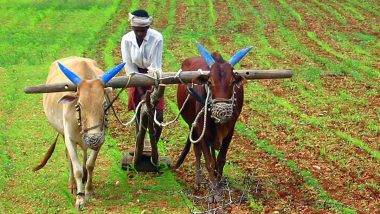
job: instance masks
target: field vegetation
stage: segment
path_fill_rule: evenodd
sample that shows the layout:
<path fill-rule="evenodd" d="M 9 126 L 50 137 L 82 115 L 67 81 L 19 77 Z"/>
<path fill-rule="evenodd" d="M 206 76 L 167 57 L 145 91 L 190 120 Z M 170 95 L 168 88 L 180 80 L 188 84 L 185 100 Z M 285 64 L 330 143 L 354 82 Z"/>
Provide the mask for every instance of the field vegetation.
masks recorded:
<path fill-rule="evenodd" d="M 84 56 L 96 59 L 104 70 L 120 62 L 120 39 L 129 29 L 128 12 L 138 8 L 145 8 L 154 18 L 153 27 L 164 35 L 164 71 L 177 71 L 185 58 L 198 55 L 195 46 L 196 41 L 203 43 L 211 51 L 219 51 L 226 60 L 238 49 L 251 45 L 255 48 L 236 68 L 255 68 L 262 69 L 291 68 L 294 74 L 292 79 L 252 81 L 245 86 L 245 102 L 228 155 L 225 174 L 234 191 L 246 199 L 225 209 L 232 213 L 265 213 L 277 211 L 283 213 L 380 213 L 380 83 L 380 4 L 373 0 L 308 1 L 304 0 L 228 0 L 199 0 L 179 1 L 175 0 L 119 1 L 98 0 L 94 1 L 36 1 L 26 0 L 18 1 L 0 0 L 0 88 L 0 195 L 0 213 L 17 213 L 74 212 L 74 199 L 67 187 L 68 171 L 64 144 L 61 138 L 55 152 L 45 168 L 34 174 L 32 170 L 52 142 L 55 135 L 42 112 L 42 95 L 24 95 L 24 87 L 45 82 L 49 66 L 54 60 L 73 55 Z M 134 145 L 134 127 L 122 127 L 111 115 L 111 125 L 106 142 L 101 151 L 95 167 L 95 196 L 83 212 L 140 213 L 183 213 L 208 210 L 207 204 L 194 200 L 194 195 L 203 195 L 202 191 L 194 191 L 194 157 L 191 153 L 182 168 L 176 172 L 165 168 L 158 174 L 147 174 L 121 171 L 119 162 L 123 152 Z M 164 130 L 159 143 L 160 155 L 175 159 L 183 147 L 188 133 L 186 124 L 181 120 Z M 167 103 L 164 120 L 173 119 L 178 112 L 176 104 L 176 86 L 168 86 L 165 95 Z M 115 107 L 125 122 L 133 115 L 126 111 L 127 94 L 125 92 Z"/>

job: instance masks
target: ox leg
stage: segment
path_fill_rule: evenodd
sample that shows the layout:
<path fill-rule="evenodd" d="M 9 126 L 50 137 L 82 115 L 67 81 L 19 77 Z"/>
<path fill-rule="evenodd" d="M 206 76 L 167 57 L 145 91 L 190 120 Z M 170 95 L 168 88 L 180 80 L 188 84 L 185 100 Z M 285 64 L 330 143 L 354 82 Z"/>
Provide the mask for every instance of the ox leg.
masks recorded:
<path fill-rule="evenodd" d="M 90 199 L 90 198 L 93 194 L 93 183 L 92 185 L 93 171 L 95 166 L 95 162 L 97 158 L 100 148 L 96 151 L 91 149 L 91 153 L 86 163 L 87 175 L 87 181 L 85 187 L 85 192 L 86 200 Z"/>
<path fill-rule="evenodd" d="M 83 149 L 83 166 L 82 164 L 83 168 L 82 166 L 83 170 L 83 174 L 82 183 L 85 184 L 87 180 L 87 171 L 86 167 L 87 157 L 87 149 Z"/>
<path fill-rule="evenodd" d="M 76 150 L 76 144 L 70 140 L 68 134 L 65 134 L 65 142 L 66 146 L 71 162 L 73 170 L 74 177 L 76 182 L 77 190 L 76 202 L 75 205 L 78 210 L 82 210 L 84 207 L 85 200 L 84 195 L 84 186 L 82 182 L 83 176 L 83 169 L 78 159 L 77 153 Z M 65 131 L 65 133 L 69 133 L 66 130 Z"/>
<path fill-rule="evenodd" d="M 209 202 L 211 203 L 215 202 L 217 203 L 222 199 L 221 194 L 221 192 L 218 184 L 219 184 L 216 174 L 216 165 L 215 160 L 212 155 L 210 150 L 211 148 L 206 144 L 205 140 L 203 140 L 198 143 L 201 144 L 203 155 L 204 153 L 205 162 L 211 184 L 211 191 L 212 195 L 209 198 Z"/>
<path fill-rule="evenodd" d="M 203 179 L 202 177 L 201 158 L 202 154 L 202 150 L 201 143 L 203 142 L 201 139 L 201 141 L 195 144 L 193 144 L 193 148 L 195 157 L 195 176 L 196 188 L 200 188 Z M 190 133 L 192 138 L 194 139 L 198 138 L 198 135 L 194 132 L 192 133 Z M 190 139 L 190 135 L 189 135 L 187 144 L 188 143 L 190 144 L 189 148 L 191 145 Z M 184 151 L 186 149 L 185 147 Z M 181 155 L 182 157 L 182 154 Z"/>
<path fill-rule="evenodd" d="M 73 167 L 69 156 L 68 153 L 67 149 L 65 149 L 65 151 L 68 163 L 70 173 L 69 174 L 69 182 L 68 187 L 71 193 L 72 194 L 76 194 L 77 191 L 76 184 L 73 171 Z"/>
<path fill-rule="evenodd" d="M 226 162 L 226 157 L 229 146 L 233 135 L 234 130 L 232 129 L 228 134 L 223 140 L 217 159 L 216 165 L 217 169 L 217 177 L 219 181 L 221 180 L 223 172 L 223 169 Z"/>
<path fill-rule="evenodd" d="M 134 166 L 137 166 L 142 156 L 143 151 L 144 147 L 144 141 L 146 132 L 147 118 L 144 112 L 140 112 L 139 126 L 139 130 L 137 136 L 136 135 L 136 140 L 134 156 Z"/>
<path fill-rule="evenodd" d="M 205 143 L 204 140 L 200 141 L 199 144 L 201 144 L 202 150 L 205 160 L 206 167 L 208 171 L 209 177 L 213 184 L 216 184 L 217 179 L 216 181 L 215 170 L 215 163 L 214 159 L 213 159 L 210 151 L 210 147 L 206 145 L 206 141 Z"/>
<path fill-rule="evenodd" d="M 211 151 L 212 157 L 215 163 L 217 161 L 216 156 L 216 152 L 214 148 L 212 147 L 211 146 Z"/>

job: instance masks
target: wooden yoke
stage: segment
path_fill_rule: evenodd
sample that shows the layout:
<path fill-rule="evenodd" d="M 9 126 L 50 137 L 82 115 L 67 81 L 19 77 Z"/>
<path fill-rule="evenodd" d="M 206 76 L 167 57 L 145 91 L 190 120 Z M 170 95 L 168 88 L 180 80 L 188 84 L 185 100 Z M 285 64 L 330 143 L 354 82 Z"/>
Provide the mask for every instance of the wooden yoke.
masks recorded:
<path fill-rule="evenodd" d="M 150 86 L 156 84 L 156 80 L 153 78 L 143 74 L 136 73 L 130 77 L 130 83 L 126 86 L 129 80 L 129 76 L 115 77 L 107 83 L 106 87 L 119 88 L 128 87 L 145 86 Z M 248 80 L 261 79 L 271 79 L 292 78 L 292 70 L 236 70 L 235 72 L 239 75 L 243 77 Z M 208 76 L 210 71 L 197 71 L 187 72 L 189 71 L 181 73 L 173 72 L 164 72 L 161 79 L 161 83 L 166 85 L 184 83 L 191 83 L 193 79 L 201 75 Z M 52 84 L 46 85 L 46 84 L 28 87 L 23 91 L 28 94 L 37 93 L 52 93 L 57 92 L 76 91 L 77 87 L 73 84 L 68 82 L 66 83 Z"/>

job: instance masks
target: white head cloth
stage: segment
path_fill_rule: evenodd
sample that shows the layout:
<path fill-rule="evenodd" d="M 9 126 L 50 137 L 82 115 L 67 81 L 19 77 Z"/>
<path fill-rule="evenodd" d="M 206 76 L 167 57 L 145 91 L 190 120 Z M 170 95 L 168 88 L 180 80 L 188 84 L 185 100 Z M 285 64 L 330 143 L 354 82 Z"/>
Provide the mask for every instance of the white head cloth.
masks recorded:
<path fill-rule="evenodd" d="M 139 17 L 134 15 L 130 13 L 129 14 L 129 18 L 131 25 L 131 26 L 136 27 L 143 27 L 150 26 L 152 22 L 152 17 Z"/>

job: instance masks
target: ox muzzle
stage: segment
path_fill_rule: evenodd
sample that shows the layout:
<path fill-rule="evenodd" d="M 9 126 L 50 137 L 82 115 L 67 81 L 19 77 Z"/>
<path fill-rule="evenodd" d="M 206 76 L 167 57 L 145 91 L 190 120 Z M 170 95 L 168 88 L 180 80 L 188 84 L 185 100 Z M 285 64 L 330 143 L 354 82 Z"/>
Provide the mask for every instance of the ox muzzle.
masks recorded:
<path fill-rule="evenodd" d="M 233 86 L 233 93 L 230 99 L 223 99 L 219 98 L 213 99 L 212 97 L 209 101 L 209 109 L 211 113 L 211 116 L 217 124 L 222 124 L 227 122 L 232 119 L 234 111 L 235 103 L 236 99 L 235 96 L 236 92 L 235 90 L 235 86 Z M 206 89 L 209 90 L 211 94 L 211 89 Z"/>
<path fill-rule="evenodd" d="M 85 145 L 89 148 L 96 151 L 101 147 L 104 142 L 104 131 L 100 132 L 102 133 L 95 133 L 89 134 L 87 133 L 83 134 L 83 140 Z"/>

